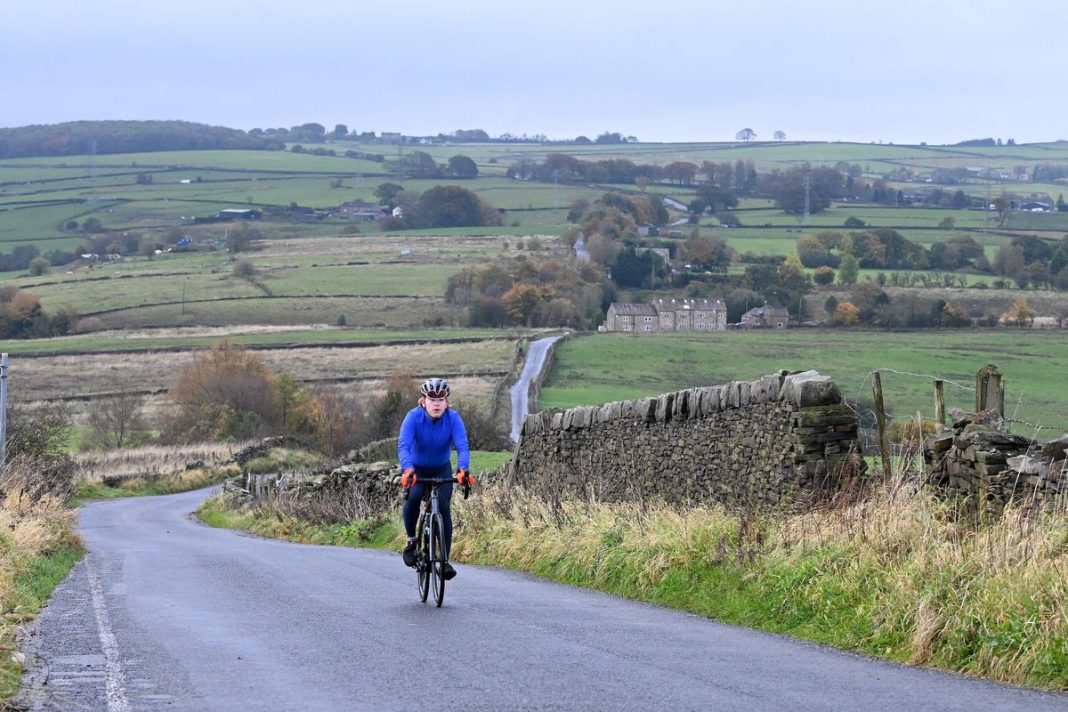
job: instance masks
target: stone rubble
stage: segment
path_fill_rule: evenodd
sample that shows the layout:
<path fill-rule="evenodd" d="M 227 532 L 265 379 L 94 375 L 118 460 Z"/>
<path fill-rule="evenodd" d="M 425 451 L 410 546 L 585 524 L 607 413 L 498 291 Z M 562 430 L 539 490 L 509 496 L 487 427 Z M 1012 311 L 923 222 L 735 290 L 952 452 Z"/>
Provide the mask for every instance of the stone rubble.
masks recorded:
<path fill-rule="evenodd" d="M 1066 457 L 1068 434 L 1044 444 L 1005 430 L 999 416 L 987 412 L 971 415 L 954 412 L 953 429 L 926 439 L 924 450 L 928 484 L 953 497 L 972 498 L 999 505 L 1012 501 L 1040 503 L 1052 502 L 1068 493 L 1068 463 Z"/>

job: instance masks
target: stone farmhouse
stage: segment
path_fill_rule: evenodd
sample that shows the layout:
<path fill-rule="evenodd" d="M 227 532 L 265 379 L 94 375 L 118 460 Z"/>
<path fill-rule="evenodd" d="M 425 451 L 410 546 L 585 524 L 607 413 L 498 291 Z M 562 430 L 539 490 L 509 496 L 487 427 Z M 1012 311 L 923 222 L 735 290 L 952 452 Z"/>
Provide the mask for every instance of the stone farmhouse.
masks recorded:
<path fill-rule="evenodd" d="M 754 308 L 749 310 L 742 315 L 741 320 L 741 324 L 746 327 L 759 328 L 787 328 L 789 320 L 789 314 L 786 308 L 769 306 L 765 306 Z"/>
<path fill-rule="evenodd" d="M 614 303 L 609 307 L 603 330 L 607 332 L 622 332 L 638 334 L 672 332 L 702 332 L 725 331 L 727 322 L 727 311 L 723 300 L 699 299 L 679 299 L 660 297 L 648 304 Z"/>

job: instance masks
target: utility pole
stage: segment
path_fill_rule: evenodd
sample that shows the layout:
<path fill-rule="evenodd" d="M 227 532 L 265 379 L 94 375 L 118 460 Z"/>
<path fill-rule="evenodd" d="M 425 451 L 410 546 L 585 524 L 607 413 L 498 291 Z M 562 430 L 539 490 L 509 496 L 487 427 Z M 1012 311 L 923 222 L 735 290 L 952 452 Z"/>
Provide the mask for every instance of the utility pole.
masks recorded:
<path fill-rule="evenodd" d="M 7 386 L 8 354 L 3 352 L 0 356 L 0 473 L 4 469 L 6 458 L 7 422 Z"/>

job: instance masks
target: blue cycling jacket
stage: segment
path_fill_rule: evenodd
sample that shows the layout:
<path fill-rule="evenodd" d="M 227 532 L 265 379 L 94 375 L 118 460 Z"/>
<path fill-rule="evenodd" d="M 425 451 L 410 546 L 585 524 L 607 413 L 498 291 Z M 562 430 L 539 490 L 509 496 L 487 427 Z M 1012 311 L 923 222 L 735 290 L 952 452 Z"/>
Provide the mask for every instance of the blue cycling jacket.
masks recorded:
<path fill-rule="evenodd" d="M 451 450 L 454 446 L 458 454 L 458 467 L 469 471 L 470 459 L 469 445 L 462 417 L 450 408 L 445 410 L 440 418 L 433 421 L 421 405 L 408 411 L 402 423 L 398 439 L 398 458 L 402 469 L 418 467 L 423 468 L 434 468 L 450 464 Z"/>

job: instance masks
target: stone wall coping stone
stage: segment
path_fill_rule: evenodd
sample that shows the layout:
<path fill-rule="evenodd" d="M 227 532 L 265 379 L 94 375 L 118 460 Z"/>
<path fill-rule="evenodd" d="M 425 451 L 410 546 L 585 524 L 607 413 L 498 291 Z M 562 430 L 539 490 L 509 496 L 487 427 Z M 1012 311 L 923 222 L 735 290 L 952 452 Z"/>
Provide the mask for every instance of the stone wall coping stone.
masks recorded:
<path fill-rule="evenodd" d="M 619 401 L 593 406 L 579 406 L 561 411 L 526 415 L 521 430 L 522 434 L 535 434 L 545 429 L 556 430 L 579 430 L 619 420 L 633 419 L 651 423 L 661 423 L 707 417 L 719 412 L 753 406 L 778 403 L 784 404 L 791 410 L 841 406 L 843 400 L 839 388 L 829 376 L 823 376 L 813 369 L 792 374 L 785 371 L 767 375 L 754 381 L 733 381 L 725 384 L 687 389 L 634 400 Z"/>

